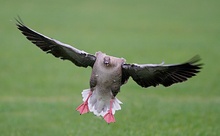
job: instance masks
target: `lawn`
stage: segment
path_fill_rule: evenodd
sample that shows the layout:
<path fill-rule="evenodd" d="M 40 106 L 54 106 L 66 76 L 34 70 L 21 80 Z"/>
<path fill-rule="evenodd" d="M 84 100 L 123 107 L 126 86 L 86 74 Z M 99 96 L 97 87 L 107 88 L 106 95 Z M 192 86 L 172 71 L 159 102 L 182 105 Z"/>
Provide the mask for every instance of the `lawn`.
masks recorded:
<path fill-rule="evenodd" d="M 89 136 L 93 135 L 100 136 L 110 136 L 115 135 L 126 136 L 220 136 L 220 86 L 219 82 L 220 72 L 219 60 L 220 42 L 220 0 L 187 0 L 183 1 L 169 0 L 146 0 L 134 1 L 130 0 L 112 1 L 87 1 L 47 0 L 28 1 L 20 0 L 16 1 L 8 0 L 2 0 L 0 6 L 0 16 L 1 20 L 0 31 L 1 42 L 0 49 L 0 135 L 5 136 Z M 186 82 L 166 88 L 162 86 L 146 88 L 139 87 L 132 79 L 122 88 L 117 98 L 123 102 L 122 109 L 115 114 L 116 122 L 108 125 L 103 119 L 95 116 L 91 113 L 81 115 L 74 109 L 82 102 L 81 91 L 89 87 L 89 80 L 91 69 L 78 68 L 69 61 L 63 61 L 46 54 L 31 43 L 17 30 L 14 19 L 19 15 L 25 24 L 39 32 L 90 53 L 94 53 L 99 50 L 111 55 L 125 58 L 128 63 L 160 63 L 164 60 L 166 64 L 173 63 L 180 63 L 186 61 L 197 54 L 201 56 L 204 67 L 198 75 Z"/>

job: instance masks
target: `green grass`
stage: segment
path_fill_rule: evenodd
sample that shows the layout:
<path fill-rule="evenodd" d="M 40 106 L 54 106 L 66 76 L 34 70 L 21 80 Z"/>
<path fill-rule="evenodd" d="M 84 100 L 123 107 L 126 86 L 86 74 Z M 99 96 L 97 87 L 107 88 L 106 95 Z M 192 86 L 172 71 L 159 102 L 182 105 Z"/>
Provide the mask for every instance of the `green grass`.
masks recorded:
<path fill-rule="evenodd" d="M 189 0 L 181 1 L 171 0 L 165 1 L 161 0 L 131 1 L 127 0 L 117 1 L 65 1 L 47 1 L 43 0 L 33 1 L 20 1 L 1 1 L 0 8 L 0 16 L 1 20 L 0 31 L 1 42 L 0 49 L 0 135 L 5 136 L 73 136 L 79 135 L 86 136 L 94 135 L 147 136 L 216 136 L 220 135 L 220 86 L 219 82 L 220 72 L 219 59 L 220 39 L 220 2 L 216 0 L 205 1 L 201 0 Z M 102 118 L 97 118 L 91 113 L 80 116 L 74 109 L 81 103 L 81 91 L 89 87 L 88 83 L 91 69 L 78 68 L 68 61 L 62 61 L 44 53 L 24 38 L 16 28 L 14 19 L 17 15 L 21 16 L 26 25 L 48 36 L 69 44 L 93 54 L 99 50 L 118 57 L 124 57 L 128 63 L 159 63 L 163 60 L 167 63 L 177 63 L 185 61 L 197 54 L 201 56 L 204 69 L 195 77 L 184 83 L 174 85 L 168 88 L 160 86 L 155 88 L 151 87 L 146 89 L 140 87 L 131 80 L 123 87 L 117 97 L 123 102 L 122 109 L 115 114 L 117 123 L 107 125 Z"/>

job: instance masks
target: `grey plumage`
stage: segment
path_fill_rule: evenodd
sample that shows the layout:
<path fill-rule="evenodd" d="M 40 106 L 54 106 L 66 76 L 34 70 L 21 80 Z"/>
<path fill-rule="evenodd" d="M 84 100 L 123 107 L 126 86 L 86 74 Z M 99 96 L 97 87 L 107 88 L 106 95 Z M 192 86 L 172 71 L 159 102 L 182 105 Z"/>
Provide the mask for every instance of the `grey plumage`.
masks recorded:
<path fill-rule="evenodd" d="M 69 45 L 43 35 L 35 31 L 24 25 L 22 21 L 17 20 L 16 24 L 18 28 L 26 38 L 38 47 L 45 52 L 53 55 L 58 58 L 65 60 L 69 60 L 77 66 L 82 67 L 86 67 L 90 66 L 92 68 L 92 72 L 90 80 L 90 89 L 83 92 L 83 101 L 90 104 L 88 110 L 88 105 L 86 110 L 84 109 L 86 104 L 81 105 L 76 109 L 82 114 L 91 111 L 98 115 L 102 115 L 108 123 L 110 122 L 114 122 L 114 118 L 112 119 L 107 119 L 108 117 L 112 117 L 111 112 L 107 112 L 108 109 L 112 107 L 114 111 L 115 110 L 120 110 L 120 106 L 121 102 L 118 100 L 109 103 L 117 94 L 120 90 L 121 86 L 126 83 L 130 76 L 139 86 L 146 87 L 154 86 L 154 87 L 160 84 L 166 87 L 176 83 L 182 82 L 194 76 L 199 72 L 203 65 L 197 62 L 200 61 L 200 57 L 196 56 L 189 60 L 184 63 L 178 64 L 172 64 L 168 65 L 160 64 L 127 64 L 125 59 L 111 56 L 104 54 L 106 53 L 98 52 L 94 55 L 88 53 L 77 49 Z"/>

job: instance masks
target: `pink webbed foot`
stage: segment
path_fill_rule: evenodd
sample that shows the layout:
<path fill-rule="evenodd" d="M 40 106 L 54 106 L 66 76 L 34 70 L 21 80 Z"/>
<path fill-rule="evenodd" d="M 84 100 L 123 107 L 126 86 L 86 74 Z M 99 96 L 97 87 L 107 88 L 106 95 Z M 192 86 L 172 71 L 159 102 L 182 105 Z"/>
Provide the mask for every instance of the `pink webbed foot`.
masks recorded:
<path fill-rule="evenodd" d="M 79 111 L 80 115 L 83 114 L 87 113 L 88 111 L 89 113 L 88 100 L 92 94 L 92 92 L 90 91 L 88 96 L 86 100 L 80 105 L 75 109 L 78 111 Z"/>
<path fill-rule="evenodd" d="M 114 116 L 112 112 L 112 106 L 113 100 L 111 100 L 110 103 L 110 108 L 107 113 L 108 114 L 104 115 L 104 119 L 108 124 L 111 123 L 115 122 L 115 120 Z"/>
<path fill-rule="evenodd" d="M 107 114 L 104 116 L 104 120 L 108 123 L 112 123 L 116 121 L 115 120 L 114 115 L 113 115 L 111 110 L 109 110 Z"/>
<path fill-rule="evenodd" d="M 88 111 L 89 113 L 88 102 L 85 102 L 83 103 L 76 108 L 76 110 L 80 112 L 80 115 L 83 114 L 87 113 Z"/>

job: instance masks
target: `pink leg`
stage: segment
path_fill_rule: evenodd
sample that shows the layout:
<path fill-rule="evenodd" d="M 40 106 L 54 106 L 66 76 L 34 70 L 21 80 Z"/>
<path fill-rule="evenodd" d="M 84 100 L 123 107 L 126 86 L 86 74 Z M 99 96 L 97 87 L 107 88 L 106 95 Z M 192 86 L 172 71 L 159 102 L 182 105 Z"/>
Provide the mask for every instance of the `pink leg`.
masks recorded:
<path fill-rule="evenodd" d="M 88 111 L 89 113 L 88 100 L 92 94 L 91 90 L 86 100 L 84 101 L 86 102 L 84 102 L 75 109 L 80 112 L 80 115 L 83 114 L 87 113 Z"/>
<path fill-rule="evenodd" d="M 113 100 L 112 98 L 110 101 L 110 109 L 109 109 L 107 114 L 105 115 L 104 116 L 104 120 L 108 123 L 116 122 L 115 121 L 115 120 L 114 116 L 112 112 L 112 108 Z"/>

